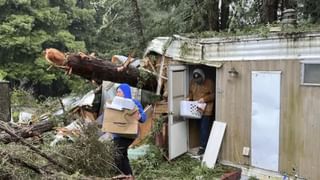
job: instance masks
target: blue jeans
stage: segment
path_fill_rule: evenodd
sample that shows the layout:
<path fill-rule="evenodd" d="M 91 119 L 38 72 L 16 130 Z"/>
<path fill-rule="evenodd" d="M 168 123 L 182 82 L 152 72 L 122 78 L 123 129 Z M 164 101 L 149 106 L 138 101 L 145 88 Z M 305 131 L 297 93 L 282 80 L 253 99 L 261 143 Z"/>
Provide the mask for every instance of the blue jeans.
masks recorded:
<path fill-rule="evenodd" d="M 197 122 L 199 122 L 200 130 L 200 147 L 205 149 L 207 145 L 208 140 L 211 130 L 211 128 L 213 124 L 213 116 L 207 116 L 203 115 L 201 119 Z"/>

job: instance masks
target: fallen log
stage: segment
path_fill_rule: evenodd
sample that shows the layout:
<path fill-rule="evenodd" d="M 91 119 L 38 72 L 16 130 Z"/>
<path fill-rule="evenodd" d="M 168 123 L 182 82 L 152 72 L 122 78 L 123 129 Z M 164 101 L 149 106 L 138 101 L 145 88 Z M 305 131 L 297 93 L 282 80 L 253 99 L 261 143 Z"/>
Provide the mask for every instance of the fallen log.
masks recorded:
<path fill-rule="evenodd" d="M 5 152 L 1 152 L 0 150 L 0 154 L 2 158 L 3 158 L 7 157 L 10 163 L 18 165 L 22 167 L 28 168 L 29 169 L 33 171 L 38 174 L 43 174 L 43 172 L 40 167 L 37 167 L 37 166 L 27 162 L 23 160 L 16 157 L 14 157 L 9 154 Z"/>
<path fill-rule="evenodd" d="M 14 133 L 11 129 L 12 128 L 7 127 L 7 124 L 3 122 L 0 121 L 0 130 L 2 130 L 4 131 L 13 137 L 17 138 L 22 144 L 28 147 L 36 153 L 42 157 L 46 159 L 53 164 L 70 173 L 74 171 L 73 170 L 63 164 L 60 163 L 46 154 L 36 147 L 31 144 L 27 143 L 23 138 Z"/>
<path fill-rule="evenodd" d="M 67 60 L 65 66 L 70 68 L 68 71 L 69 73 L 81 76 L 81 77 L 91 81 L 93 80 L 99 84 L 101 84 L 103 80 L 108 81 L 119 83 L 127 83 L 131 86 L 150 91 L 155 92 L 157 88 L 157 79 L 155 75 L 149 71 L 131 67 L 129 66 L 123 70 L 119 71 L 120 66 L 111 62 L 112 61 L 103 60 L 90 56 L 85 57 L 80 54 L 71 54 L 67 56 Z"/>
<path fill-rule="evenodd" d="M 53 124 L 51 121 L 40 121 L 42 122 L 29 126 L 31 127 L 26 127 L 19 129 L 15 129 L 15 131 L 14 133 L 18 136 L 23 138 L 27 138 L 31 137 L 40 136 L 42 133 L 53 130 L 54 125 Z M 16 142 L 20 140 L 17 137 L 9 135 L 8 133 L 1 133 L 0 136 L 0 141 L 6 144 L 12 142 Z"/>

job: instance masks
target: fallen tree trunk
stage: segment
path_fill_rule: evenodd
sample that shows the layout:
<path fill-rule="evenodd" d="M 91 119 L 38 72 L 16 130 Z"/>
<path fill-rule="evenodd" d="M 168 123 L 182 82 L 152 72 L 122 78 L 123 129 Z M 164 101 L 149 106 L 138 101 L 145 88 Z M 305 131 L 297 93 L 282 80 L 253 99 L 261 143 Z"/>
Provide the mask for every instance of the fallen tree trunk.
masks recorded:
<path fill-rule="evenodd" d="M 104 61 L 90 56 L 90 58 L 85 58 L 78 54 L 72 54 L 67 57 L 66 67 L 67 66 L 71 69 L 71 73 L 78 75 L 84 78 L 89 80 L 93 80 L 99 84 L 101 84 L 103 80 L 108 81 L 119 83 L 127 83 L 131 86 L 150 91 L 155 92 L 157 88 L 157 79 L 155 75 L 150 72 L 143 70 L 131 67 L 127 67 L 122 71 L 118 71 L 119 65 L 114 64 L 109 61 Z"/>
<path fill-rule="evenodd" d="M 38 136 L 45 132 L 50 131 L 54 128 L 53 123 L 50 121 L 43 121 L 41 122 L 36 124 L 29 127 L 27 127 L 16 130 L 15 131 L 14 133 L 20 137 L 24 138 L 35 137 L 33 136 Z M 20 140 L 17 137 L 13 136 L 10 135 L 6 133 L 2 133 L 1 135 L 0 133 L 0 141 L 2 141 L 4 143 L 16 142 Z"/>

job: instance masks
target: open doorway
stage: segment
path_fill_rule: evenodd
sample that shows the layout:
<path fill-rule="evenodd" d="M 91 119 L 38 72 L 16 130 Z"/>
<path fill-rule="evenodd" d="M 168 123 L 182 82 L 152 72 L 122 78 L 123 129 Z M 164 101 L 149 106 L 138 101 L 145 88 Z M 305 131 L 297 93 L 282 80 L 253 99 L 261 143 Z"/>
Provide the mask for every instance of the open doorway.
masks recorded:
<path fill-rule="evenodd" d="M 216 68 L 203 65 L 189 65 L 188 68 L 188 73 L 187 78 L 189 83 L 188 84 L 188 92 L 189 94 L 190 82 L 193 77 L 193 71 L 196 69 L 202 69 L 205 75 L 208 79 L 212 80 L 214 91 L 213 89 L 214 95 L 213 104 L 211 118 L 210 117 L 211 123 L 209 123 L 210 128 L 209 129 L 209 135 L 213 122 L 215 118 L 215 100 L 216 92 L 215 94 L 216 74 Z M 201 143 L 200 142 L 200 133 L 201 129 L 200 120 L 198 119 L 188 119 L 188 151 L 193 154 L 197 154 L 199 148 Z"/>
<path fill-rule="evenodd" d="M 200 143 L 200 137 L 199 133 L 204 131 L 200 131 L 200 126 L 199 120 L 189 119 L 180 116 L 180 102 L 186 98 L 189 94 L 189 90 L 190 82 L 193 76 L 193 71 L 197 68 L 201 68 L 202 73 L 206 78 L 211 80 L 211 85 L 205 87 L 210 87 L 213 89 L 213 93 L 209 88 L 202 89 L 201 87 L 201 92 L 206 92 L 210 91 L 209 94 L 214 94 L 216 68 L 200 65 L 190 65 L 174 64 L 169 66 L 168 71 L 168 125 L 168 158 L 171 159 L 175 158 L 188 151 L 193 154 L 191 150 L 196 149 L 194 148 L 199 147 L 202 141 Z M 215 95 L 212 96 L 213 104 L 211 104 L 211 115 L 210 119 L 212 125 L 214 117 L 214 107 Z M 210 133 L 210 129 L 207 130 L 208 134 L 208 138 Z M 207 111 L 209 105 L 208 103 L 205 111 Z M 208 80 L 206 80 L 205 83 L 206 85 Z M 203 94 L 200 93 L 202 97 Z"/>

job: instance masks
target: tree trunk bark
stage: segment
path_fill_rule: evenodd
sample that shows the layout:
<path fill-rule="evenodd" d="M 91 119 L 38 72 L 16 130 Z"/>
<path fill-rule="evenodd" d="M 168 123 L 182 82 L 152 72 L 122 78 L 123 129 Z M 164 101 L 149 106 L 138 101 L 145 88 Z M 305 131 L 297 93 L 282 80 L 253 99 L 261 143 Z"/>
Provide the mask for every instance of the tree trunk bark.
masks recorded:
<path fill-rule="evenodd" d="M 131 2 L 134 14 L 134 19 L 136 23 L 136 26 L 138 30 L 138 35 L 139 35 L 141 39 L 140 40 L 140 47 L 143 47 L 145 44 L 145 40 L 143 30 L 143 24 L 142 26 L 140 11 L 137 0 L 131 0 Z"/>
<path fill-rule="evenodd" d="M 265 24 L 270 23 L 272 23 L 277 20 L 277 12 L 278 8 L 279 0 L 263 0 L 262 7 L 262 11 L 261 22 Z"/>
<path fill-rule="evenodd" d="M 23 138 L 27 138 L 37 136 L 45 132 L 50 131 L 53 129 L 53 123 L 50 121 L 43 121 L 30 127 L 23 128 L 15 131 L 16 132 L 14 133 Z M 6 144 L 11 142 L 15 142 L 19 141 L 19 139 L 10 135 L 6 133 L 2 133 L 1 135 L 0 133 L 0 141 L 1 141 Z"/>
<path fill-rule="evenodd" d="M 297 1 L 295 0 L 282 0 L 282 7 L 281 5 L 282 8 L 281 9 L 282 11 L 286 9 L 296 9 L 297 7 Z"/>
<path fill-rule="evenodd" d="M 218 29 L 223 30 L 227 29 L 228 25 L 229 15 L 229 9 L 230 1 L 228 0 L 223 0 L 221 3 L 221 11 L 220 18 L 221 16 L 220 21 L 220 28 Z"/>
<path fill-rule="evenodd" d="M 219 3 L 218 0 L 210 0 L 205 3 L 207 3 L 207 7 L 208 17 L 209 30 L 219 31 L 219 6 L 218 8 Z"/>
<path fill-rule="evenodd" d="M 149 72 L 128 66 L 127 68 L 122 71 L 118 71 L 117 69 L 119 66 L 108 61 L 99 60 L 95 58 L 83 59 L 80 55 L 72 54 L 68 56 L 66 65 L 72 68 L 71 73 L 78 75 L 86 79 L 95 81 L 99 84 L 101 84 L 103 80 L 110 81 L 117 83 L 127 83 L 131 86 L 150 91 L 155 92 L 157 88 L 157 79 L 155 75 Z"/>

